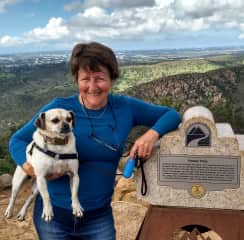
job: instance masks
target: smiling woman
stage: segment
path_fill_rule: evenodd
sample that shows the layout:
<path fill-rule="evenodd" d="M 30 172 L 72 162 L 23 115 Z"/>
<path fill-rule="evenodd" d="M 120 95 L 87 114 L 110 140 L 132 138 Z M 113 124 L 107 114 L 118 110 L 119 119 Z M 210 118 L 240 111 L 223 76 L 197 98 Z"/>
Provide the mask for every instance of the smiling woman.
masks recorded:
<path fill-rule="evenodd" d="M 78 85 L 79 93 L 79 97 L 80 103 L 85 105 L 89 109 L 99 109 L 107 104 L 107 100 L 108 95 L 113 83 L 118 76 L 119 72 L 118 69 L 118 65 L 115 56 L 112 51 L 108 48 L 98 43 L 92 43 L 88 44 L 77 44 L 74 48 L 71 59 L 71 70 L 72 74 L 76 81 Z"/>
<path fill-rule="evenodd" d="M 71 73 L 77 84 L 78 94 L 64 98 L 56 98 L 40 110 L 29 122 L 13 135 L 10 141 L 10 150 L 12 157 L 27 173 L 31 175 L 30 167 L 25 161 L 26 146 L 31 142 L 35 128 L 33 124 L 40 113 L 52 108 L 63 108 L 73 112 L 75 116 L 74 132 L 79 161 L 79 176 L 80 180 L 78 196 L 81 204 L 84 209 L 84 218 L 75 218 L 72 214 L 69 180 L 67 176 L 63 176 L 48 182 L 48 189 L 54 212 L 54 217 L 49 224 L 41 219 L 42 201 L 40 197 L 37 198 L 34 211 L 34 222 L 40 240 L 65 240 L 82 239 L 98 240 L 102 239 L 115 240 L 115 231 L 112 210 L 110 205 L 113 192 L 117 167 L 124 150 L 126 141 L 130 131 L 136 125 L 146 125 L 150 129 L 137 139 L 131 149 L 129 154 L 131 158 L 137 156 L 146 160 L 150 157 L 154 145 L 158 138 L 177 127 L 180 121 L 180 115 L 174 109 L 164 106 L 150 104 L 138 99 L 120 95 L 110 94 L 110 90 L 119 75 L 118 63 L 114 53 L 110 48 L 99 43 L 79 43 L 73 49 L 70 63 Z"/>

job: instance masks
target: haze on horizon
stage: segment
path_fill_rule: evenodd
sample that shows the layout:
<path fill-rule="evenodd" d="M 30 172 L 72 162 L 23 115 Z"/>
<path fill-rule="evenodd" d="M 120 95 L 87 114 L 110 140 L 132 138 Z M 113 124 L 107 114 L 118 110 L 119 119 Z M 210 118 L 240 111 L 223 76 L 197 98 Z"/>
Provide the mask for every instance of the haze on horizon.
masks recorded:
<path fill-rule="evenodd" d="M 54 51 L 55 50 L 70 50 L 76 42 L 97 41 L 108 45 L 115 50 L 134 50 L 167 49 L 222 47 L 233 47 L 244 46 L 244 1 L 240 0 L 123 0 L 54 0 L 50 1 L 46 0 L 0 0 L 0 54 L 23 52 Z"/>

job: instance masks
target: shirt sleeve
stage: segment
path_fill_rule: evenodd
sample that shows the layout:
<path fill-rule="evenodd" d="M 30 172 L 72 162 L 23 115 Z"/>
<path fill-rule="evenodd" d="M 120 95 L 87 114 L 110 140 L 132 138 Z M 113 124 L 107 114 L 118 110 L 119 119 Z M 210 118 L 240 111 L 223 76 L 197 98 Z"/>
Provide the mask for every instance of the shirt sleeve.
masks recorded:
<path fill-rule="evenodd" d="M 26 160 L 26 148 L 28 144 L 32 141 L 32 136 L 35 130 L 36 130 L 35 121 L 41 112 L 43 112 L 56 107 L 58 106 L 57 101 L 57 99 L 54 99 L 53 101 L 41 108 L 39 112 L 29 121 L 21 128 L 12 135 L 9 142 L 9 151 L 12 158 L 16 163 L 18 165 L 22 166 Z"/>
<path fill-rule="evenodd" d="M 160 137 L 169 132 L 176 129 L 181 121 L 181 117 L 180 115 L 175 109 L 165 106 L 158 105 L 147 103 L 141 100 L 134 98 L 128 98 L 130 102 L 131 107 L 134 120 L 134 125 L 143 125 L 147 126 L 156 131 L 159 133 Z"/>

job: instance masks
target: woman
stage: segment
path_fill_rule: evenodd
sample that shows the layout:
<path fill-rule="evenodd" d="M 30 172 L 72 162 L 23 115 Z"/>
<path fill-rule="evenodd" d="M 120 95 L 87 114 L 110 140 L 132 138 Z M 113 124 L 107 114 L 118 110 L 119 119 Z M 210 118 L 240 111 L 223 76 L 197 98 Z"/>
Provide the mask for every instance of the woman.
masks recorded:
<path fill-rule="evenodd" d="M 42 108 L 40 112 L 56 107 L 71 110 L 75 113 L 76 121 L 74 131 L 80 164 L 79 169 L 80 184 L 79 189 L 79 200 L 85 211 L 82 219 L 73 217 L 71 209 L 71 200 L 68 176 L 52 176 L 52 181 L 48 181 L 48 188 L 54 211 L 54 217 L 49 224 L 41 219 L 42 207 L 42 199 L 38 197 L 35 204 L 34 213 L 34 223 L 40 240 L 69 240 L 73 239 L 98 240 L 115 240 L 115 230 L 111 207 L 111 199 L 113 192 L 116 169 L 124 148 L 127 137 L 131 129 L 137 125 L 145 125 L 149 127 L 148 131 L 136 140 L 129 153 L 131 159 L 137 154 L 140 158 L 149 159 L 154 144 L 161 136 L 177 127 L 180 121 L 180 115 L 173 109 L 166 107 L 149 104 L 137 99 L 124 96 L 110 94 L 109 91 L 119 75 L 118 65 L 115 55 L 111 49 L 101 44 L 93 42 L 86 44 L 77 44 L 73 49 L 70 63 L 72 75 L 76 82 L 78 89 L 78 94 L 65 98 L 57 98 Z M 13 158 L 30 176 L 34 175 L 32 166 L 25 162 L 25 150 L 27 145 L 31 140 L 35 127 L 33 123 L 39 114 L 38 112 L 28 123 L 13 135 L 10 141 L 10 151 Z"/>

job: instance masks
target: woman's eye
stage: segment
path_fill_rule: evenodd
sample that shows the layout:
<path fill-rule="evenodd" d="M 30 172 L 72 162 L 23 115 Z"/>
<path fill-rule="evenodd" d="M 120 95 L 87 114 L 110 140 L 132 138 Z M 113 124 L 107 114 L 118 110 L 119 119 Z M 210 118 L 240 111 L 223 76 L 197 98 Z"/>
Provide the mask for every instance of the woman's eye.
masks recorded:
<path fill-rule="evenodd" d="M 81 81 L 89 81 L 89 78 L 83 78 L 81 79 L 79 80 Z"/>
<path fill-rule="evenodd" d="M 60 120 L 57 118 L 55 118 L 51 120 L 52 122 L 56 124 L 59 123 Z"/>

